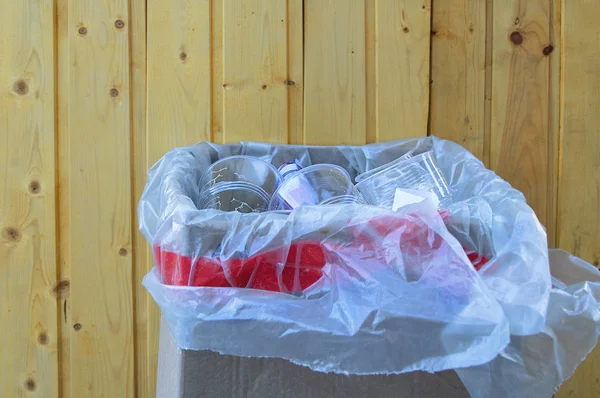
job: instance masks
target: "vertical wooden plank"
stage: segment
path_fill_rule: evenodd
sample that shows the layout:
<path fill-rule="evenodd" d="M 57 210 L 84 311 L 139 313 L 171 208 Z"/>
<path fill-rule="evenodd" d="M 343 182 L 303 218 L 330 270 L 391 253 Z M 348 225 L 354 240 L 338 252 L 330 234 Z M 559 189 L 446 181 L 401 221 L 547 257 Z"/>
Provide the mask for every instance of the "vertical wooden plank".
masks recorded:
<path fill-rule="evenodd" d="M 58 353 L 59 333 L 57 329 L 56 283 L 55 154 L 54 52 L 53 1 L 29 1 L 5 2 L 0 19 L 0 143 L 0 180 L 2 184 L 0 192 L 0 279 L 2 285 L 0 299 L 0 397 L 39 396 L 58 396 Z"/>
<path fill-rule="evenodd" d="M 366 143 L 372 143 L 377 141 L 377 120 L 378 116 L 377 111 L 377 21 L 377 0 L 367 0 L 365 3 L 365 67 L 366 80 L 365 78 L 366 90 Z"/>
<path fill-rule="evenodd" d="M 135 340 L 135 397 L 155 397 L 157 354 L 158 346 L 150 340 L 149 309 L 152 299 L 141 283 L 144 276 L 152 267 L 148 244 L 138 229 L 137 206 L 146 181 L 147 170 L 146 129 L 146 0 L 130 0 L 130 28 L 129 32 L 131 61 L 130 79 L 131 85 L 131 120 L 132 170 L 133 184 L 131 210 L 133 223 L 131 228 L 134 232 L 132 236 L 132 257 L 134 268 L 133 288 L 134 294 Z"/>
<path fill-rule="evenodd" d="M 494 26 L 493 21 L 493 0 L 486 0 L 486 13 L 485 70 L 485 85 L 484 124 L 484 137 L 483 162 L 487 168 L 491 168 L 491 148 L 492 104 L 492 75 L 493 53 Z"/>
<path fill-rule="evenodd" d="M 365 4 L 363 0 L 304 0 L 304 21 L 305 59 L 304 64 L 305 82 L 304 105 L 304 143 L 314 145 L 364 144 L 366 140 L 366 82 L 365 25 Z"/>
<path fill-rule="evenodd" d="M 600 34 L 600 27 L 594 22 L 600 10 L 600 3 L 588 1 L 579 4 L 564 2 L 563 27 L 563 79 L 561 83 L 563 92 L 562 121 L 561 173 L 559 192 L 559 225 L 558 246 L 592 263 L 596 266 L 600 266 L 600 187 L 600 115 L 597 111 L 600 106 L 600 48 L 597 44 Z"/>
<path fill-rule="evenodd" d="M 69 222 L 70 246 L 65 261 L 71 262 L 71 381 L 70 392 L 73 397 L 121 397 L 132 396 L 134 392 L 134 338 L 131 243 L 130 105 L 128 1 L 123 0 L 99 1 L 82 0 L 69 2 L 69 92 L 68 131 L 62 139 L 68 140 L 69 206 Z"/>
<path fill-rule="evenodd" d="M 597 22 L 597 17 L 600 13 L 600 4 L 596 1 L 589 0 L 578 2 L 562 1 L 563 11 L 561 16 L 562 56 L 562 100 L 561 127 L 562 137 L 558 209 L 558 246 L 592 263 L 596 266 L 600 266 L 600 175 L 600 115 L 597 111 L 600 107 L 600 48 L 597 44 L 600 40 L 600 27 Z M 597 346 L 575 373 L 562 387 L 557 397 L 594 397 L 600 395 L 600 384 L 598 380 L 598 370 L 600 366 L 600 347 Z"/>
<path fill-rule="evenodd" d="M 431 12 L 430 1 L 398 0 L 379 0 L 376 7 L 377 43 L 376 55 L 377 61 L 377 140 L 382 141 L 423 136 L 427 135 L 429 107 L 430 55 L 430 34 Z"/>
<path fill-rule="evenodd" d="M 210 0 L 179 0 L 168 2 L 160 0 L 149 0 L 147 13 L 148 21 L 148 60 L 147 118 L 148 128 L 148 154 L 150 163 L 154 162 L 167 151 L 174 147 L 191 144 L 203 140 L 210 140 L 211 125 L 210 120 L 211 113 L 210 96 L 211 83 L 210 70 L 211 60 L 210 41 Z"/>
<path fill-rule="evenodd" d="M 211 61 L 210 75 L 212 80 L 210 101 L 211 111 L 211 140 L 216 143 L 223 143 L 223 94 L 224 90 L 223 86 L 224 82 L 223 77 L 223 0 L 213 0 L 210 4 L 210 27 L 211 45 L 210 43 Z"/>
<path fill-rule="evenodd" d="M 303 127 L 304 119 L 303 115 L 304 107 L 303 101 L 304 87 L 304 67 L 303 28 L 304 24 L 303 17 L 303 0 L 287 0 L 287 52 L 288 74 L 286 83 L 288 90 L 288 113 L 289 123 L 288 132 L 288 140 L 290 144 L 303 144 Z"/>
<path fill-rule="evenodd" d="M 430 133 L 439 137 L 457 142 L 483 160 L 484 144 L 485 70 L 486 19 L 486 2 L 479 0 L 447 0 L 434 2 L 432 7 L 431 54 L 431 100 Z"/>
<path fill-rule="evenodd" d="M 179 0 L 167 2 L 156 0 L 147 0 L 147 72 L 146 163 L 144 173 L 163 155 L 172 148 L 191 144 L 198 141 L 211 139 L 211 129 L 217 140 L 221 141 L 221 130 L 218 121 L 211 123 L 211 115 L 221 115 L 213 112 L 211 104 L 211 66 L 218 71 L 221 57 L 219 48 L 211 48 L 211 43 L 215 46 L 220 44 L 220 14 L 222 17 L 222 2 L 218 0 Z M 158 308 L 151 297 L 147 296 L 147 335 L 148 396 L 153 396 L 156 383 L 160 314 Z M 151 257 L 148 244 L 145 240 L 139 244 L 147 246 L 145 257 L 150 261 Z M 134 140 L 141 137 L 134 130 Z M 145 182 L 145 174 L 138 177 Z M 144 391 L 138 383 L 139 392 Z M 136 152 L 134 156 L 143 156 Z M 216 19 L 211 21 L 211 14 Z M 138 372 L 139 378 L 144 376 Z"/>
<path fill-rule="evenodd" d="M 550 0 L 531 0 L 526 2 L 515 0 L 494 3 L 492 70 L 491 141 L 490 158 L 491 167 L 502 177 L 523 193 L 543 224 L 551 227 L 555 219 L 550 197 L 556 194 L 551 187 L 555 186 L 552 180 L 556 178 L 554 171 L 554 161 L 550 153 L 552 134 L 549 130 L 549 90 L 550 40 L 549 33 L 551 21 Z"/>
<path fill-rule="evenodd" d="M 548 153 L 550 172 L 548 184 L 548 212 L 552 217 L 548 220 L 546 225 L 548 237 L 548 245 L 551 249 L 557 247 L 558 200 L 560 144 L 560 140 L 561 90 L 560 86 L 561 74 L 561 64 L 562 44 L 561 33 L 562 15 L 561 4 L 562 0 L 550 0 L 550 36 L 549 45 L 545 47 L 545 51 L 549 58 L 549 117 L 548 124 L 549 138 Z"/>
<path fill-rule="evenodd" d="M 58 154 L 57 158 L 58 190 L 58 232 L 59 237 L 58 254 L 58 275 L 61 287 L 58 298 L 60 335 L 59 354 L 60 372 L 59 381 L 60 398 L 71 398 L 71 363 L 70 359 L 72 323 L 71 324 L 70 291 L 71 275 L 69 219 L 70 215 L 69 196 L 70 188 L 69 169 L 70 149 L 68 137 L 69 131 L 69 99 L 69 73 L 70 67 L 69 44 L 70 36 L 73 32 L 69 22 L 69 0 L 56 0 L 56 59 L 57 77 L 56 81 L 57 135 L 57 144 Z"/>
<path fill-rule="evenodd" d="M 287 2 L 279 0 L 248 0 L 243 2 L 231 1 L 224 1 L 223 39 L 224 119 L 224 142 L 231 142 L 243 140 L 255 140 L 272 142 L 287 143 L 288 137 L 287 65 Z"/>

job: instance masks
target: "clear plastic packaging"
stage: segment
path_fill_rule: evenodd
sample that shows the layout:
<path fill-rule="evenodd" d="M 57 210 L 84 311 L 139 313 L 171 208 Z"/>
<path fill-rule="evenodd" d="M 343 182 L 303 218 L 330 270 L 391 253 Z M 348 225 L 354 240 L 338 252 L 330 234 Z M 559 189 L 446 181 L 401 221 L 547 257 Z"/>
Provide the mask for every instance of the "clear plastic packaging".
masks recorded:
<path fill-rule="evenodd" d="M 561 250 L 550 249 L 550 263 L 553 285 L 550 295 L 546 321 L 541 333 L 529 336 L 512 336 L 510 344 L 492 361 L 478 366 L 456 370 L 471 396 L 475 398 L 500 397 L 525 398 L 534 397 L 549 397 L 556 393 L 563 382 L 573 375 L 577 367 L 592 351 L 596 345 L 600 336 L 600 271 L 590 264 Z"/>
<path fill-rule="evenodd" d="M 180 348 L 207 349 L 234 355 L 284 358 L 315 370 L 357 374 L 398 373 L 419 370 L 431 371 L 477 366 L 490 361 L 509 345 L 511 335 L 532 336 L 546 328 L 546 313 L 551 287 L 545 231 L 520 192 L 516 191 L 461 146 L 430 137 L 426 138 L 361 146 L 315 147 L 244 143 L 225 145 L 202 143 L 168 152 L 151 170 L 139 207 L 140 228 L 153 247 L 155 268 L 143 282 L 159 305 Z M 288 212 L 240 213 L 198 208 L 200 174 L 217 160 L 234 155 L 254 156 L 277 167 L 293 158 L 306 166 L 330 162 L 339 166 L 352 178 L 398 158 L 413 150 L 417 153 L 431 151 L 453 197 L 443 220 L 430 199 L 403 207 L 396 212 L 373 206 L 346 204 L 326 206 L 303 206 Z M 476 272 L 463 247 L 489 260 Z"/>
<path fill-rule="evenodd" d="M 212 209 L 226 211 L 237 211 L 242 213 L 259 212 L 266 211 L 269 202 L 269 198 L 263 189 L 253 184 L 238 182 L 223 182 L 203 191 L 203 195 L 199 204 L 199 208 L 204 209 Z"/>
<path fill-rule="evenodd" d="M 413 157 L 409 152 L 397 160 L 356 177 L 358 182 L 356 186 L 368 203 L 382 207 L 392 209 L 396 188 L 403 188 L 415 190 L 432 192 L 438 197 L 441 209 L 446 209 L 451 203 L 452 199 L 450 191 L 442 174 L 432 151 L 427 151 Z"/>
<path fill-rule="evenodd" d="M 298 170 L 291 175 L 288 175 L 286 179 L 279 187 L 271 199 L 269 206 L 269 210 L 290 210 L 301 206 L 310 205 L 365 203 L 363 198 L 353 184 L 349 175 L 344 169 L 338 166 L 329 164 L 319 164 Z"/>
<path fill-rule="evenodd" d="M 397 159 L 393 161 L 380 166 L 363 173 L 356 176 L 355 180 L 357 184 L 358 183 L 365 179 L 390 167 L 394 166 L 398 163 L 402 162 L 414 156 L 414 150 L 411 150 Z"/>
<path fill-rule="evenodd" d="M 269 199 L 282 180 L 277 169 L 270 164 L 258 158 L 249 156 L 238 155 L 226 157 L 217 161 L 208 167 L 201 175 L 199 185 L 202 192 L 212 189 L 224 183 L 239 182 L 253 185 L 261 189 Z"/>

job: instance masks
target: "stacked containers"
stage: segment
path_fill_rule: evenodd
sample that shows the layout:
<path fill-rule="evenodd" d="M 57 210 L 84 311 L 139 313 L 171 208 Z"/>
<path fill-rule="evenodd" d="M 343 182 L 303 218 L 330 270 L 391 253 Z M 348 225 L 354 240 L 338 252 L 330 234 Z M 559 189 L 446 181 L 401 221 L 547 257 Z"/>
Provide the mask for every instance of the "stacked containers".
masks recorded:
<path fill-rule="evenodd" d="M 199 208 L 206 209 L 215 209 L 225 211 L 236 211 L 245 213 L 266 211 L 271 196 L 281 182 L 281 178 L 277 170 L 270 164 L 258 158 L 249 156 L 240 155 L 224 158 L 214 163 L 201 175 L 199 184 L 200 190 Z"/>

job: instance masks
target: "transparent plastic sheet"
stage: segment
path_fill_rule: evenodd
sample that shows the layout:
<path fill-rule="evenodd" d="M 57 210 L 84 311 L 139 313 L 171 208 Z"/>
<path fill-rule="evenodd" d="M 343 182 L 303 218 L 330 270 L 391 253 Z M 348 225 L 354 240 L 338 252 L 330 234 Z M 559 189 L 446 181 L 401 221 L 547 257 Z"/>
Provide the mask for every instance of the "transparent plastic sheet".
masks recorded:
<path fill-rule="evenodd" d="M 434 371 L 478 365 L 489 361 L 509 343 L 509 334 L 532 335 L 542 331 L 551 284 L 545 232 L 522 196 L 459 145 L 432 137 L 356 147 L 311 147 L 245 143 L 225 145 L 202 143 L 168 152 L 151 170 L 139 207 L 140 228 L 153 247 L 156 267 L 143 282 L 160 307 L 180 348 L 205 349 L 241 356 L 278 356 L 317 370 L 356 374 L 397 373 L 415 370 Z M 449 185 L 454 200 L 444 221 L 429 200 L 394 212 L 371 206 L 349 205 L 303 207 L 288 213 L 241 214 L 198 209 L 199 176 L 212 162 L 230 155 L 254 155 L 277 166 L 297 158 L 305 166 L 328 162 L 342 166 L 352 177 L 385 164 L 411 151 L 417 154 L 432 149 Z M 491 260 L 477 273 L 473 268 L 462 247 L 473 250 Z"/>
<path fill-rule="evenodd" d="M 556 392 L 564 380 L 570 377 L 577 367 L 594 348 L 600 336 L 600 271 L 591 265 L 561 250 L 550 250 L 550 263 L 554 286 L 550 295 L 546 324 L 540 333 L 530 336 L 513 336 L 509 345 L 493 360 L 487 364 L 456 370 L 472 397 L 550 397 Z"/>

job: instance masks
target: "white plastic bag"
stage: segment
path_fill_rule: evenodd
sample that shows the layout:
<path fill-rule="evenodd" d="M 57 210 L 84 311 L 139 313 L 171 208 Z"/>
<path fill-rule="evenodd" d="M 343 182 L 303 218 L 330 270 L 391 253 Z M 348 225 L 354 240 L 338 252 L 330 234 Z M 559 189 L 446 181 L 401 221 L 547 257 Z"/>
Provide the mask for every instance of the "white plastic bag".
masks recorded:
<path fill-rule="evenodd" d="M 398 373 L 416 370 L 435 371 L 473 366 L 489 362 L 508 345 L 511 333 L 518 335 L 535 335 L 543 329 L 551 285 L 545 232 L 520 193 L 483 166 L 481 162 L 457 144 L 433 138 L 426 138 L 354 147 L 311 147 L 245 143 L 226 145 L 203 143 L 170 151 L 151 170 L 139 207 L 140 228 L 154 248 L 156 269 L 146 276 L 144 283 L 161 308 L 179 347 L 191 349 L 208 349 L 231 355 L 284 358 L 315 370 L 357 374 Z M 320 163 L 340 164 L 353 176 L 385 164 L 412 150 L 421 151 L 433 149 L 450 187 L 454 201 L 444 221 L 429 200 L 393 212 L 371 206 L 347 205 L 302 207 L 288 214 L 276 213 L 244 214 L 197 209 L 199 175 L 211 163 L 223 157 L 242 154 L 256 156 L 277 166 L 297 158 L 305 166 Z M 490 260 L 477 274 L 462 247 L 476 251 Z"/>
<path fill-rule="evenodd" d="M 562 382 L 571 376 L 577 367 L 592 350 L 597 343 L 600 336 L 600 273 L 595 267 L 561 250 L 550 250 L 550 261 L 554 287 L 551 292 L 545 328 L 539 333 L 532 336 L 513 336 L 509 345 L 492 361 L 484 365 L 456 370 L 472 397 L 549 397 L 557 391 Z"/>

